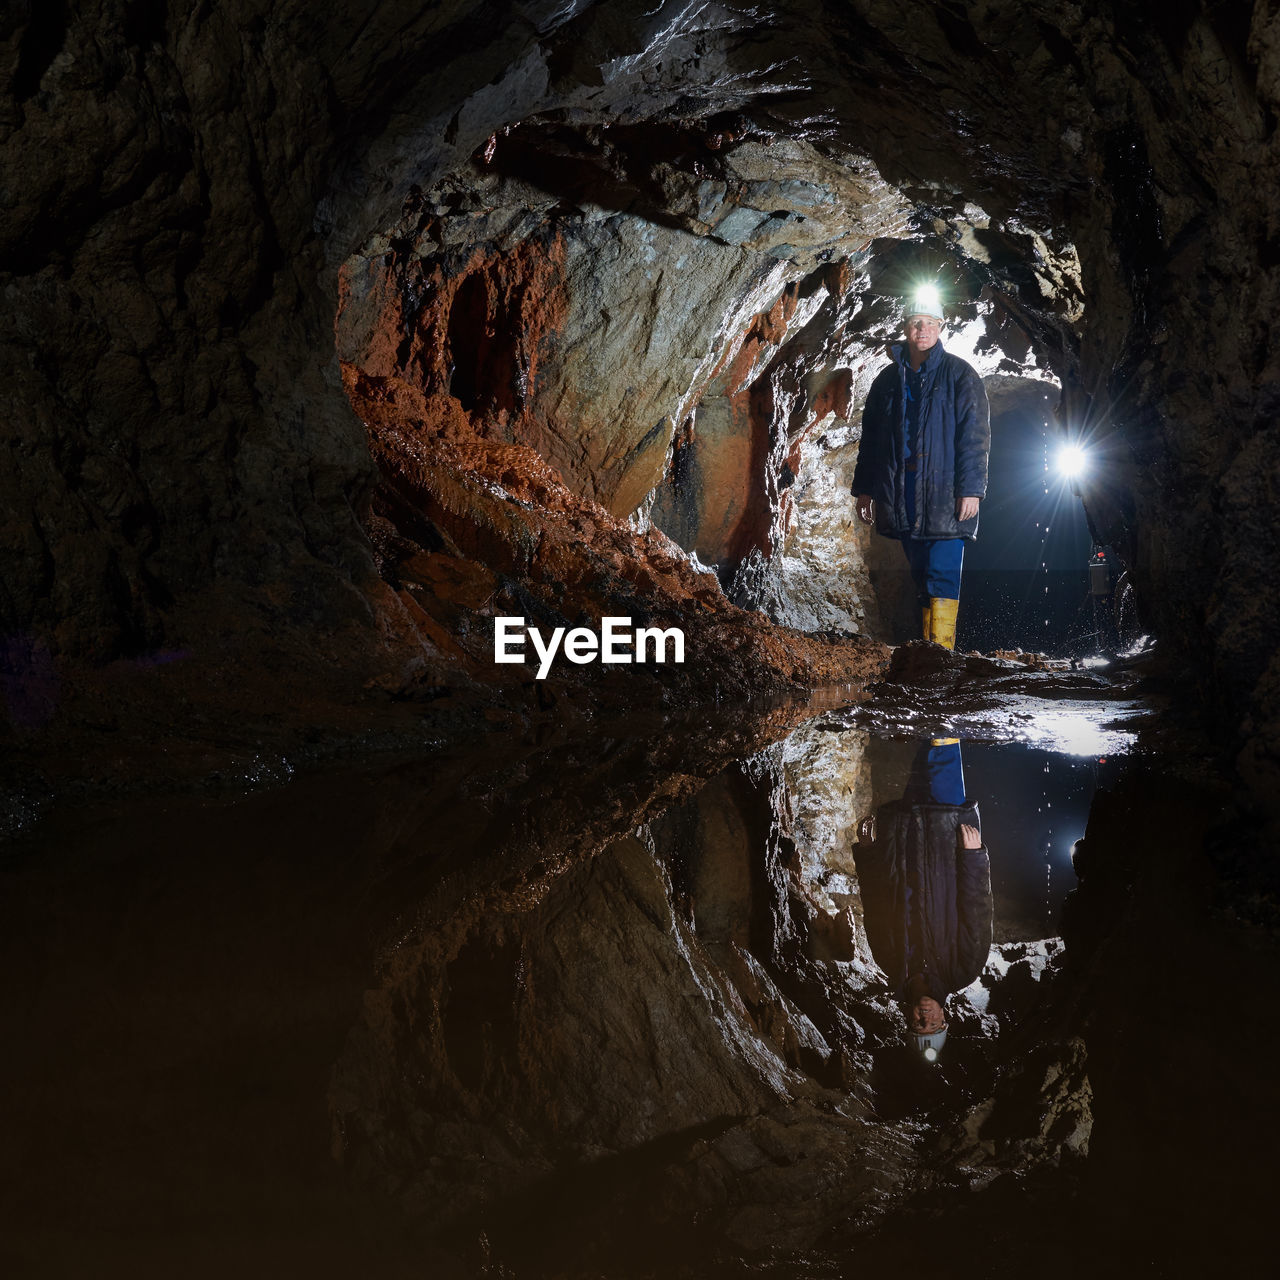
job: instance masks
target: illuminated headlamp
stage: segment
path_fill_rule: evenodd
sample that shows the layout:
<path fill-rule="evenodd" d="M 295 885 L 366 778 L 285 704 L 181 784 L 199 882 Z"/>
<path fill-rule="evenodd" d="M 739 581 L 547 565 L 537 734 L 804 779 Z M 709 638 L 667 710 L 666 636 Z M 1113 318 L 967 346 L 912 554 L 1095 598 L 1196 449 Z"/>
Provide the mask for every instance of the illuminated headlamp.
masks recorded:
<path fill-rule="evenodd" d="M 922 315 L 936 318 L 941 324 L 945 318 L 943 312 L 941 297 L 938 289 L 935 285 L 926 284 L 918 287 L 911 296 L 908 306 L 908 316 L 917 315 Z"/>
<path fill-rule="evenodd" d="M 947 1038 L 947 1028 L 945 1025 L 940 1031 L 930 1034 L 918 1034 L 910 1033 L 909 1038 L 914 1048 L 925 1062 L 932 1064 L 937 1062 L 941 1050 Z"/>

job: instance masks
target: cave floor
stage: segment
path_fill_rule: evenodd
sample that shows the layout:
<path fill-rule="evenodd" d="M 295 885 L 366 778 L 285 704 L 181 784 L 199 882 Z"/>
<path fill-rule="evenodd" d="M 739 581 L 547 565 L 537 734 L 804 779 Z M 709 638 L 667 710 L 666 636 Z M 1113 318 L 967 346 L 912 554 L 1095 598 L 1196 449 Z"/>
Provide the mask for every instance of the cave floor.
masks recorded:
<path fill-rule="evenodd" d="M 914 671 L 851 705 L 838 696 L 641 719 L 570 736 L 545 726 L 369 766 L 305 772 L 264 791 L 123 799 L 49 813 L 4 846 L 3 1265 L 8 1276 L 299 1274 L 569 1276 L 882 1274 L 927 1239 L 949 1242 L 939 1274 L 1183 1273 L 1229 1258 L 1254 1259 L 1256 1226 L 1276 1179 L 1249 1137 L 1277 1120 L 1269 1076 L 1278 1033 L 1253 1003 L 1278 975 L 1271 902 L 1221 835 L 1225 789 L 1199 754 L 1170 738 L 1139 687 L 1092 673 L 1018 670 L 997 664 Z M 924 805 L 976 806 L 990 862 L 993 932 L 981 973 L 948 1001 L 949 1042 L 932 1068 L 911 1057 L 885 972 L 857 829 L 869 814 L 882 824 L 913 796 Z"/>

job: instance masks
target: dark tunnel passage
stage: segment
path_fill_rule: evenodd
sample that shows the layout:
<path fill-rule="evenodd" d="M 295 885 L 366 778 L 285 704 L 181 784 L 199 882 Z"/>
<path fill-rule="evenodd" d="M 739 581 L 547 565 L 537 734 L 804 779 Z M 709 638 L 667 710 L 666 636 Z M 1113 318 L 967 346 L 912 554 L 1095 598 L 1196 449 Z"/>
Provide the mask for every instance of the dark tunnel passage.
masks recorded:
<path fill-rule="evenodd" d="M 1275 1092 L 1280 721 L 1274 508 L 1280 380 L 1277 152 L 1280 16 L 1274 4 L 993 1 L 781 0 L 767 6 L 626 0 L 181 6 L 106 0 L 92 8 L 20 5 L 0 22 L 0 337 L 6 392 L 0 491 L 0 921 L 5 973 L 0 1259 L 13 1275 L 274 1273 L 569 1277 L 881 1275 L 938 1240 L 930 1268 L 952 1276 L 1202 1274 L 1266 1260 Z M 922 610 L 900 546 L 857 519 L 855 468 L 877 434 L 873 387 L 925 284 L 941 293 L 941 347 L 973 367 L 991 411 L 989 474 L 976 541 L 966 544 L 954 648 Z M 1083 471 L 1058 472 L 1066 446 L 1083 446 Z"/>

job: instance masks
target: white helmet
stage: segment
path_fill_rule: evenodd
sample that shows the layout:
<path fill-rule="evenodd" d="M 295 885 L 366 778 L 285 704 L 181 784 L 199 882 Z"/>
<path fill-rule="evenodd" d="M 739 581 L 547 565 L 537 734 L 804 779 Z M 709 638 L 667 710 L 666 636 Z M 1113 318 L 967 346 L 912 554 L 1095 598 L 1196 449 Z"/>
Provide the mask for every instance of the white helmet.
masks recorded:
<path fill-rule="evenodd" d="M 945 322 L 942 300 L 937 286 L 932 284 L 921 284 L 914 291 L 906 305 L 906 316 L 923 315 L 935 318 L 941 324 Z"/>
<path fill-rule="evenodd" d="M 938 1060 L 939 1054 L 947 1038 L 947 1027 L 945 1024 L 940 1031 L 930 1034 L 923 1034 L 909 1033 L 909 1040 L 916 1051 L 926 1063 L 934 1063 Z"/>

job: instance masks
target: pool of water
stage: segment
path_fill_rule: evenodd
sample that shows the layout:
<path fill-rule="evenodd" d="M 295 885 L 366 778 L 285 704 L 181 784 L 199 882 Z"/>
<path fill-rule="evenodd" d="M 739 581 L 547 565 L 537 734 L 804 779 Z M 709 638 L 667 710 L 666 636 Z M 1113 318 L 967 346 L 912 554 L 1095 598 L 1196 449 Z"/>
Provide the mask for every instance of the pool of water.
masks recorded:
<path fill-rule="evenodd" d="M 614 725 L 574 741 L 551 730 L 379 767 L 307 775 L 258 795 L 152 800 L 49 816 L 3 851 L 5 1026 L 4 1260 L 8 1274 L 573 1276 L 836 1275 L 888 1265 L 931 1222 L 957 1240 L 1001 1235 L 1006 1245 L 951 1274 L 1019 1274 L 1051 1242 L 1050 1274 L 1070 1274 L 1086 1250 L 1124 1240 L 1108 1209 L 1131 1148 L 1149 1158 L 1158 1133 L 1195 1131 L 1192 1159 L 1215 1140 L 1176 1074 L 1151 1080 L 1123 1029 L 1156 983 L 1177 983 L 1183 1005 L 1240 957 L 1216 932 L 1197 855 L 1174 851 L 1217 802 L 1168 785 L 1160 765 L 1140 757 L 1115 705 L 1015 695 L 944 733 L 912 730 L 911 708 L 786 706 Z M 895 948 L 895 920 L 970 939 L 925 963 L 949 974 L 947 1045 L 932 1065 L 911 1049 L 898 970 L 921 964 L 919 941 Z M 1237 1056 L 1220 1064 L 1164 1019 L 1146 1042 L 1162 1063 L 1190 1059 L 1256 1103 Z M 1134 813 L 1160 859 L 1135 862 Z M 1088 831 L 1089 871 L 1078 879 L 1070 849 Z M 1180 952 L 1152 942 L 1177 923 Z M 1192 942 L 1214 962 L 1184 970 Z M 1067 712 L 1089 732 L 1060 733 Z M 982 848 L 963 849 L 968 824 Z"/>

